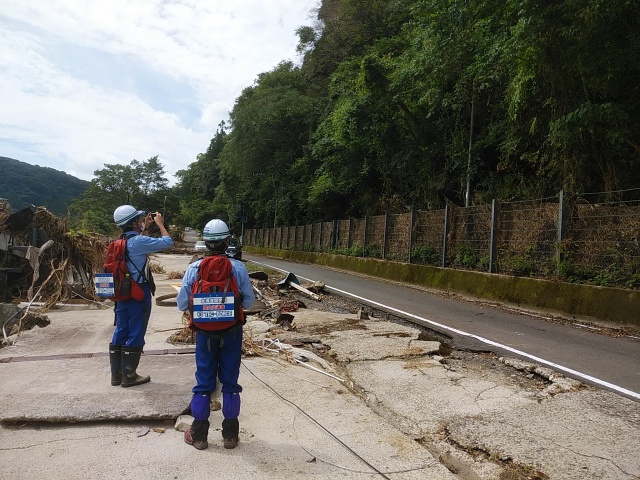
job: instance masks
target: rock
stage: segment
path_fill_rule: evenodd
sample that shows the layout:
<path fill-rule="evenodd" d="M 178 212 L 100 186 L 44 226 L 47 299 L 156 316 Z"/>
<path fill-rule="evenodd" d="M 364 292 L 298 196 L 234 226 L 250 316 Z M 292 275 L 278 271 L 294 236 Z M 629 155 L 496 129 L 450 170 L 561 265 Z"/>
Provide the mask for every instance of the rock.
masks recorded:
<path fill-rule="evenodd" d="M 180 415 L 177 419 L 174 426 L 174 429 L 181 432 L 185 432 L 189 429 L 190 429 L 194 419 L 192 416 L 188 415 Z"/>

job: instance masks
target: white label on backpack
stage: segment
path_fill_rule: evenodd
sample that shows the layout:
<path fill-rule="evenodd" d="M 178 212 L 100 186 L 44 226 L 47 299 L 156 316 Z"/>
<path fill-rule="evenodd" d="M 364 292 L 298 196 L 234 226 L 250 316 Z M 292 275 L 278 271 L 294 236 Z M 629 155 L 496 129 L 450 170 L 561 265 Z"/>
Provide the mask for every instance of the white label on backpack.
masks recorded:
<path fill-rule="evenodd" d="M 112 273 L 96 273 L 94 279 L 96 295 L 99 297 L 111 297 L 115 295 L 114 278 Z"/>
<path fill-rule="evenodd" d="M 212 293 L 193 294 L 193 321 L 197 323 L 202 322 L 231 321 L 235 318 L 235 301 L 233 292 L 227 292 L 223 302 L 223 292 L 216 292 Z"/>

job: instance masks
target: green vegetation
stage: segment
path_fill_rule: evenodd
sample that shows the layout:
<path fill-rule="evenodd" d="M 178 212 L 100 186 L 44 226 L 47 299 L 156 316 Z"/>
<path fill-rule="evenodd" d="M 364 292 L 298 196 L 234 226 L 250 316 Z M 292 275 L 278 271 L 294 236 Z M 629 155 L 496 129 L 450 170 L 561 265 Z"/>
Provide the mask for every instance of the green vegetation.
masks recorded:
<path fill-rule="evenodd" d="M 640 72 L 640 51 L 637 33 L 640 21 L 634 1 L 609 3 L 568 0 L 539 4 L 522 0 L 469 2 L 460 0 L 412 1 L 324 0 L 318 10 L 318 23 L 298 30 L 303 63 L 298 67 L 286 62 L 263 74 L 238 99 L 231 114 L 231 128 L 219 157 L 220 183 L 216 200 L 221 207 L 242 204 L 254 226 L 289 225 L 405 211 L 407 204 L 418 210 L 442 206 L 446 199 L 463 205 L 467 179 L 471 182 L 472 200 L 499 198 L 506 201 L 555 195 L 562 188 L 567 194 L 637 187 L 640 179 L 640 170 L 632 167 L 639 159 L 640 90 L 635 80 Z M 469 133 L 473 122 L 473 137 L 469 151 Z"/>
<path fill-rule="evenodd" d="M 614 257 L 610 264 L 602 267 L 587 265 L 583 262 L 579 263 L 570 259 L 564 259 L 560 262 L 558 270 L 558 276 L 564 281 L 570 283 L 584 283 L 598 286 L 609 287 L 618 287 L 622 286 L 633 289 L 637 289 L 640 285 L 640 262 L 637 257 Z"/>
<path fill-rule="evenodd" d="M 555 196 L 562 188 L 568 196 L 589 192 L 607 192 L 640 186 L 640 36 L 640 16 L 636 0 L 613 1 L 561 0 L 534 2 L 526 0 L 321 0 L 314 23 L 298 28 L 300 63 L 284 62 L 261 74 L 236 99 L 228 124 L 221 122 L 205 152 L 177 174 L 178 184 L 169 189 L 157 157 L 99 169 L 81 199 L 69 211 L 74 229 L 107 232 L 111 227 L 110 212 L 122 202 L 159 211 L 165 204 L 169 223 L 198 227 L 214 216 L 226 219 L 237 235 L 244 228 L 304 224 L 346 218 L 440 208 L 447 202 L 464 206 L 467 183 L 471 192 L 471 203 L 484 203 L 493 198 L 509 201 Z M 486 264 L 488 260 L 461 250 L 456 261 L 468 267 Z M 428 251 L 413 253 L 420 263 L 439 263 Z M 526 272 L 532 259 L 525 253 L 512 267 Z"/>
<path fill-rule="evenodd" d="M 441 262 L 440 253 L 436 251 L 432 248 L 424 246 L 420 246 L 413 249 L 412 254 L 412 261 L 415 263 L 431 265 L 439 265 Z"/>
<path fill-rule="evenodd" d="M 91 231 L 106 234 L 114 233 L 115 228 L 113 221 L 113 212 L 119 205 L 130 204 L 139 209 L 150 211 L 165 211 L 166 217 L 171 218 L 178 210 L 178 199 L 168 186 L 168 181 L 165 177 L 164 169 L 156 156 L 141 162 L 134 159 L 126 165 L 111 165 L 105 164 L 105 168 L 94 172 L 95 176 L 81 196 L 73 202 L 69 209 L 69 225 L 71 229 L 82 231 Z"/>
<path fill-rule="evenodd" d="M 5 157 L 0 157 L 0 197 L 8 200 L 13 210 L 18 211 L 33 205 L 46 207 L 49 211 L 58 216 L 66 216 L 68 207 L 74 199 L 82 194 L 89 182 L 77 178 L 60 171 L 50 168 L 31 165 L 20 161 Z"/>
<path fill-rule="evenodd" d="M 534 250 L 532 246 L 527 246 L 522 254 L 509 256 L 501 261 L 501 266 L 505 271 L 509 271 L 521 276 L 535 276 L 535 273 L 538 272 L 538 268 L 534 254 Z"/>
<path fill-rule="evenodd" d="M 349 256 L 355 256 L 353 257 L 363 256 L 363 247 L 360 245 L 355 245 L 348 248 L 344 247 L 333 251 L 335 252 L 333 253 Z"/>

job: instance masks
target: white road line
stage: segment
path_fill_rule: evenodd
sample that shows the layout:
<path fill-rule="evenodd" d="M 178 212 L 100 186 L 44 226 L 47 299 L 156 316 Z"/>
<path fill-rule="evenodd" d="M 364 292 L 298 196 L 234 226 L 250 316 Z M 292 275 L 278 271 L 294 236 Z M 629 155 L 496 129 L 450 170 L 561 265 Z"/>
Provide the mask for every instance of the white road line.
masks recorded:
<path fill-rule="evenodd" d="M 382 308 L 386 310 L 395 312 L 403 316 L 409 317 L 457 334 L 475 339 L 483 343 L 494 346 L 551 367 L 610 389 L 631 397 L 640 400 L 640 393 L 636 392 L 630 390 L 558 364 L 499 343 L 483 337 L 450 327 L 422 317 L 380 303 L 336 288 L 325 285 L 325 288 L 332 290 L 341 294 Z M 286 273 L 287 271 L 267 264 L 250 260 L 254 263 L 278 270 Z M 297 275 L 295 275 L 299 278 L 309 281 L 313 280 Z"/>

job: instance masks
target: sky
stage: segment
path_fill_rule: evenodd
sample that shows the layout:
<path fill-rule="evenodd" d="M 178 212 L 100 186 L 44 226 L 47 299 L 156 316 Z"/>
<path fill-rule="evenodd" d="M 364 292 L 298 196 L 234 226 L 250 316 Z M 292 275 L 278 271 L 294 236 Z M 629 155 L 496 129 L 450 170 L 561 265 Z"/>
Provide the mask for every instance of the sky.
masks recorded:
<path fill-rule="evenodd" d="M 320 0 L 48 0 L 0 0 L 0 155 L 35 165 L 51 167 L 84 180 L 94 179 L 94 172 L 109 164 L 125 165 L 134 160 L 143 161 L 157 155 L 172 185 L 175 181 L 174 174 L 195 161 L 198 154 L 205 152 L 221 121 L 227 122 L 235 101 L 244 89 L 254 84 L 258 74 L 272 70 L 282 61 L 290 60 L 298 64 L 296 28 L 314 23 L 312 12 Z"/>

